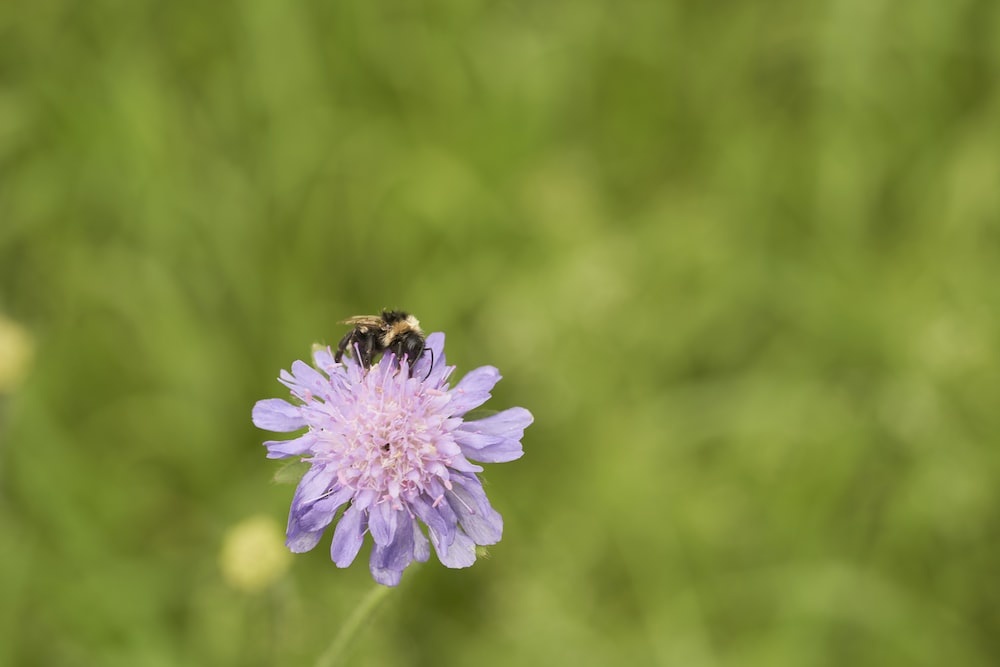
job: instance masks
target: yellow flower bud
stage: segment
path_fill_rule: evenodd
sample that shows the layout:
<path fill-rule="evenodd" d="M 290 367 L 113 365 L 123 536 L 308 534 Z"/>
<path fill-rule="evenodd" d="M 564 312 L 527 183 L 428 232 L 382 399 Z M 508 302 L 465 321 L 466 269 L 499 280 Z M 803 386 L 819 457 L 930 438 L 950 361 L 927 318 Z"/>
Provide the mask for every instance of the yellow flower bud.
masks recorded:
<path fill-rule="evenodd" d="M 10 392 L 17 388 L 28 374 L 34 351 L 34 342 L 28 331 L 23 327 L 0 314 L 0 394 Z"/>
<path fill-rule="evenodd" d="M 243 520 L 231 527 L 224 537 L 219 560 L 223 577 L 229 585 L 235 589 L 247 592 L 257 592 L 271 585 L 282 577 L 290 565 L 291 555 L 284 543 L 284 536 L 280 526 L 273 518 L 263 515 L 257 515 Z"/>

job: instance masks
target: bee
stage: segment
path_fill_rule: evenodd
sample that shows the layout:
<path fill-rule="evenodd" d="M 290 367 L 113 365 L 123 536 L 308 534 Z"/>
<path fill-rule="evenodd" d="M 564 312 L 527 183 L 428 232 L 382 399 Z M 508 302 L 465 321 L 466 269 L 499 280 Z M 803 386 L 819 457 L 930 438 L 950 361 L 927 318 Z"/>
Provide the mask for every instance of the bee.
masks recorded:
<path fill-rule="evenodd" d="M 353 350 L 357 360 L 364 368 L 370 368 L 375 357 L 387 351 L 392 352 L 398 360 L 405 356 L 411 368 L 422 355 L 425 349 L 425 338 L 418 321 L 414 316 L 402 311 L 393 311 L 383 310 L 380 316 L 354 316 L 340 323 L 354 326 L 339 342 L 334 358 L 339 363 L 347 349 Z"/>

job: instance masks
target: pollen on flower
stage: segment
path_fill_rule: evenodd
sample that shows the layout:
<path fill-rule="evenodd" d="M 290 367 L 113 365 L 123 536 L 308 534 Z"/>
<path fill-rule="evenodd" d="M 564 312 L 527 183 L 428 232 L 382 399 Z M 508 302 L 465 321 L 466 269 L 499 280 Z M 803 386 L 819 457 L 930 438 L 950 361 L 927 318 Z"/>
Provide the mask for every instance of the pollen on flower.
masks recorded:
<path fill-rule="evenodd" d="M 311 465 L 292 498 L 286 545 L 295 552 L 312 550 L 342 508 L 332 538 L 331 557 L 340 568 L 353 562 L 368 532 L 373 536 L 370 570 L 377 582 L 395 586 L 410 562 L 428 560 L 432 545 L 440 561 L 448 567 L 467 567 L 476 560 L 476 546 L 496 543 L 502 535 L 502 518 L 490 505 L 477 474 L 483 469 L 471 461 L 494 463 L 514 460 L 522 456 L 521 437 L 534 418 L 524 408 L 512 408 L 478 421 L 464 421 L 465 414 L 485 402 L 501 376 L 493 366 L 472 370 L 453 388 L 446 382 L 454 368 L 445 365 L 443 333 L 428 335 L 425 346 L 431 351 L 409 367 L 387 353 L 379 363 L 367 369 L 349 356 L 337 364 L 329 348 L 314 347 L 314 367 L 298 360 L 278 378 L 298 401 L 294 404 L 276 398 L 259 401 L 253 409 L 253 422 L 262 429 L 281 432 L 307 431 L 294 439 L 265 442 L 270 458 L 300 457 Z"/>

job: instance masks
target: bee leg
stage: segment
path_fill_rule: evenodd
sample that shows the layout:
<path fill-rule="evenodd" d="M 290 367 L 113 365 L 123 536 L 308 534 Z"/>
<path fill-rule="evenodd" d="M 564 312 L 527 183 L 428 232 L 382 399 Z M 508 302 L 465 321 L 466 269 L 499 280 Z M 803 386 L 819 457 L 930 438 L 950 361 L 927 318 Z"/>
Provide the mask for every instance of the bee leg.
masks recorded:
<path fill-rule="evenodd" d="M 357 359 L 364 368 L 370 368 L 372 364 L 372 360 L 374 349 L 374 340 L 372 336 L 366 336 L 363 340 L 356 343 L 355 348 L 357 355 Z"/>
<path fill-rule="evenodd" d="M 425 348 L 423 352 L 430 352 L 431 356 L 431 361 L 428 370 L 427 374 L 425 376 L 424 380 L 427 380 L 433 369 L 434 365 L 434 352 L 432 348 Z"/>
<path fill-rule="evenodd" d="M 344 353 L 354 336 L 354 331 L 350 331 L 341 339 L 337 347 L 334 357 L 335 362 L 339 363 L 343 357 Z"/>
<path fill-rule="evenodd" d="M 393 355 L 395 364 L 398 366 L 400 363 L 402 352 L 402 348 L 401 343 L 398 339 L 386 348 L 386 353 L 390 353 Z"/>

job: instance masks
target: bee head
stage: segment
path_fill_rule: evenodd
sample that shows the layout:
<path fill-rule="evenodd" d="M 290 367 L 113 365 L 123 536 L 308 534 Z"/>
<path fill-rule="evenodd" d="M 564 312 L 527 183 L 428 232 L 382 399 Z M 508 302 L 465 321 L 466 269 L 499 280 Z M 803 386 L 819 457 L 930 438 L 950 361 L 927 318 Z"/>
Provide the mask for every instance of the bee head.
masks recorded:
<path fill-rule="evenodd" d="M 405 335 L 399 336 L 394 340 L 389 349 L 394 353 L 397 358 L 401 360 L 404 355 L 411 367 L 420 357 L 423 353 L 425 347 L 425 343 L 423 337 L 415 333 L 410 333 Z"/>

